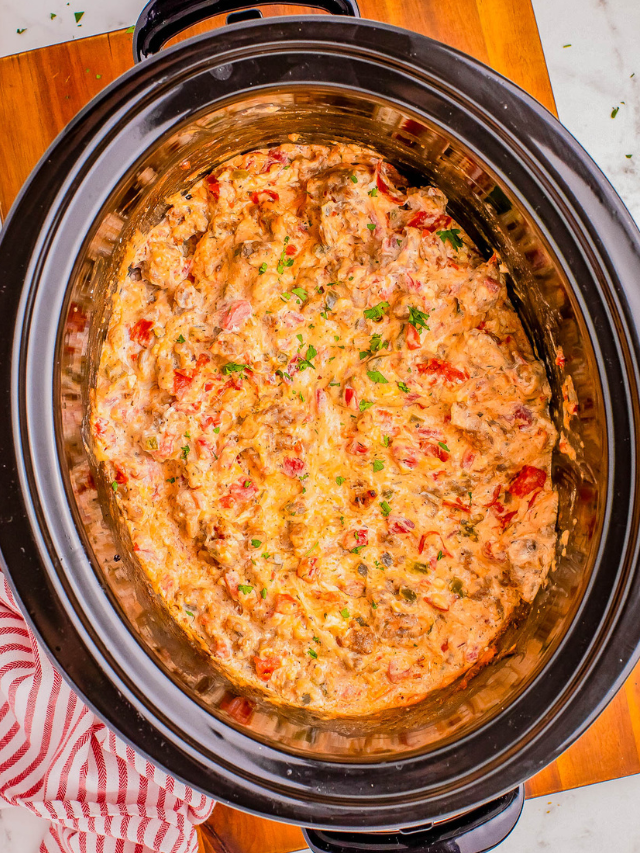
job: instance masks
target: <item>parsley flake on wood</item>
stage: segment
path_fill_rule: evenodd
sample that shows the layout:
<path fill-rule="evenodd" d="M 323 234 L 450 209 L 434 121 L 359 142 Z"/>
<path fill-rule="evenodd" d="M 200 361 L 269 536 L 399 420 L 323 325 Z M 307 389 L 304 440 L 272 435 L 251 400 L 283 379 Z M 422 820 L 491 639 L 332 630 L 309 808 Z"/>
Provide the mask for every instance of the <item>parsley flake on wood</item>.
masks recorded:
<path fill-rule="evenodd" d="M 253 590 L 253 586 L 245 584 L 239 584 L 238 587 L 239 591 L 246 595 L 250 594 Z"/>
<path fill-rule="evenodd" d="M 81 20 L 84 15 L 84 11 L 80 11 L 82 12 L 74 12 L 75 23 L 76 22 L 77 24 Z"/>
<path fill-rule="evenodd" d="M 367 375 L 369 379 L 373 382 L 377 384 L 388 384 L 388 381 L 383 375 L 380 371 L 375 370 L 371 371 L 367 371 Z"/>
<path fill-rule="evenodd" d="M 449 242 L 455 251 L 463 246 L 463 241 L 459 237 L 460 229 L 449 229 L 447 230 L 441 230 L 436 232 L 442 241 L 444 243 Z"/>
<path fill-rule="evenodd" d="M 617 115 L 619 111 L 619 106 L 617 106 L 613 108 L 611 112 L 611 118 L 614 119 Z"/>

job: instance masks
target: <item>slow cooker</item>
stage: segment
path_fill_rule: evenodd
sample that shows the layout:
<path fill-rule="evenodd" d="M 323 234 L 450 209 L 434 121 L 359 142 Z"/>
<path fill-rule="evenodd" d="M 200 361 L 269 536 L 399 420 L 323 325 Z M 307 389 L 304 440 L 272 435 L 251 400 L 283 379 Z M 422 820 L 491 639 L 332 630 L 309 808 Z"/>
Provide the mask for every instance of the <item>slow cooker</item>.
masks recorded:
<path fill-rule="evenodd" d="M 638 574 L 638 343 L 635 320 L 640 316 L 640 235 L 621 201 L 587 154 L 547 111 L 508 80 L 464 54 L 414 33 L 359 18 L 352 0 L 326 0 L 324 7 L 337 15 L 241 21 L 151 55 L 181 28 L 235 4 L 161 0 L 147 6 L 133 41 L 141 63 L 102 92 L 70 123 L 41 160 L 12 209 L 0 239 L 0 306 L 6 329 L 0 340 L 0 375 L 6 408 L 0 427 L 3 486 L 0 492 L 2 566 L 36 634 L 69 682 L 104 720 L 139 751 L 191 785 L 232 806 L 306 827 L 314 850 L 487 850 L 513 827 L 522 805 L 522 783 L 565 749 L 603 708 L 636 660 L 640 631 L 640 578 Z M 484 252 L 496 248 L 510 271 L 510 295 L 549 374 L 554 396 L 554 418 L 566 441 L 554 460 L 554 479 L 560 494 L 559 530 L 565 532 L 550 581 L 502 638 L 498 657 L 473 678 L 416 705 L 368 718 L 329 720 L 271 705 L 259 696 L 239 695 L 208 658 L 191 645 L 155 597 L 120 533 L 114 502 L 92 455 L 86 424 L 89 395 L 108 318 L 110 291 L 127 239 L 162 218 L 170 192 L 189 186 L 218 163 L 242 151 L 286 142 L 293 133 L 302 141 L 353 141 L 374 148 L 417 184 L 434 183 L 449 196 L 451 211 Z M 570 377 L 578 397 L 577 414 L 566 409 Z"/>

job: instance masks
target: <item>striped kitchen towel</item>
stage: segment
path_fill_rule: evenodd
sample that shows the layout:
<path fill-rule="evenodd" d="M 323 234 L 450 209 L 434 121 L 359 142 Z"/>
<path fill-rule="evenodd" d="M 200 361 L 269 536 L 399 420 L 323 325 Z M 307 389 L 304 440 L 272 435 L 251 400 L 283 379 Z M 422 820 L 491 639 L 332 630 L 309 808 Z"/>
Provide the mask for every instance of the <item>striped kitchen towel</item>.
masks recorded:
<path fill-rule="evenodd" d="M 0 805 L 22 806 L 51 821 L 50 829 L 42 843 L 41 853 L 196 853 L 198 846 L 195 825 L 208 818 L 214 802 L 155 767 L 114 734 L 83 704 L 57 672 L 27 626 L 0 571 Z"/>

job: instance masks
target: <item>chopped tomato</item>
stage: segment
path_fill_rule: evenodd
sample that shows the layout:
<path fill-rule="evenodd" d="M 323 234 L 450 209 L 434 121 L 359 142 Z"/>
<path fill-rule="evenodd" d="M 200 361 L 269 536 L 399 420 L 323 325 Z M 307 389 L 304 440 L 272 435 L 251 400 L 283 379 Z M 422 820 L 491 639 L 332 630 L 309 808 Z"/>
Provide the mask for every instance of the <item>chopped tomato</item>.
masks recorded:
<path fill-rule="evenodd" d="M 408 677 L 411 673 L 411 669 L 402 669 L 400 665 L 393 657 L 389 663 L 387 673 L 388 680 L 394 683 L 398 683 Z"/>
<path fill-rule="evenodd" d="M 523 497 L 536 489 L 543 489 L 547 476 L 546 472 L 533 466 L 525 465 L 510 484 L 507 489 L 511 494 L 517 497 Z"/>
<path fill-rule="evenodd" d="M 108 421 L 102 418 L 97 418 L 94 426 L 96 434 L 100 436 L 104 435 L 109 425 Z"/>
<path fill-rule="evenodd" d="M 467 448 L 464 453 L 461 462 L 461 468 L 466 469 L 470 468 L 475 460 L 476 455 L 471 449 Z"/>
<path fill-rule="evenodd" d="M 275 611 L 280 614 L 287 615 L 292 615 L 298 612 L 299 608 L 299 603 L 290 595 L 285 593 L 277 594 L 275 605 Z"/>
<path fill-rule="evenodd" d="M 231 303 L 224 315 L 221 321 L 222 328 L 227 331 L 237 331 L 243 326 L 247 319 L 251 316 L 252 310 L 251 304 L 246 300 L 239 300 Z"/>
<path fill-rule="evenodd" d="M 288 244 L 286 248 L 285 252 L 287 256 L 292 256 L 296 254 L 297 250 L 296 246 L 292 244 Z"/>
<path fill-rule="evenodd" d="M 117 468 L 115 475 L 115 481 L 119 484 L 126 484 L 128 481 L 128 477 L 121 469 Z"/>
<path fill-rule="evenodd" d="M 257 487 L 253 483 L 251 479 L 247 477 L 241 477 L 239 481 L 230 486 L 227 494 L 220 499 L 220 504 L 226 508 L 230 508 L 236 503 L 241 503 L 246 502 L 254 498 L 258 491 Z"/>
<path fill-rule="evenodd" d="M 344 394 L 345 402 L 347 406 L 353 409 L 358 409 L 358 403 L 357 396 L 355 390 L 351 387 L 347 386 L 344 390 Z"/>
<path fill-rule="evenodd" d="M 450 453 L 438 445 L 430 444 L 432 443 L 421 442 L 421 448 L 425 454 L 433 456 L 437 458 L 441 461 L 445 462 L 449 459 Z"/>
<path fill-rule="evenodd" d="M 440 229 L 447 229 L 453 220 L 449 216 L 423 211 L 419 211 L 407 223 L 408 227 L 413 227 L 420 228 L 429 233 L 432 233 Z"/>
<path fill-rule="evenodd" d="M 516 422 L 523 426 L 527 426 L 533 424 L 533 414 L 530 409 L 522 405 L 518 405 L 514 411 L 513 416 Z"/>
<path fill-rule="evenodd" d="M 209 191 L 216 201 L 219 200 L 220 192 L 220 185 L 218 179 L 211 175 L 209 175 L 205 180 Z"/>
<path fill-rule="evenodd" d="M 211 356 L 207 353 L 202 353 L 198 355 L 196 366 L 196 370 L 199 370 L 211 361 Z"/>
<path fill-rule="evenodd" d="M 466 513 L 470 513 L 470 506 L 466 506 L 458 499 L 454 502 L 443 500 L 442 505 L 447 507 L 461 511 Z"/>
<path fill-rule="evenodd" d="M 178 396 L 190 386 L 193 380 L 193 377 L 184 372 L 176 370 L 174 373 L 174 387 L 173 392 L 175 396 Z"/>
<path fill-rule="evenodd" d="M 466 381 L 469 377 L 467 373 L 456 368 L 449 363 L 436 358 L 432 358 L 427 362 L 417 365 L 418 372 L 421 374 L 441 375 L 446 381 L 451 382 L 459 381 L 460 382 Z"/>
<path fill-rule="evenodd" d="M 142 346 L 147 347 L 151 341 L 153 322 L 148 320 L 140 319 L 134 325 L 131 329 L 129 334 L 132 341 L 136 342 Z"/>
<path fill-rule="evenodd" d="M 402 178 L 395 168 L 381 159 L 376 165 L 375 174 L 376 185 L 379 191 L 389 199 L 397 204 L 403 204 L 407 197 L 395 187 L 393 183 L 402 183 Z"/>
<path fill-rule="evenodd" d="M 497 485 L 494 489 L 491 501 L 487 504 L 483 505 L 487 508 L 489 508 L 497 504 L 501 489 L 501 485 Z"/>
<path fill-rule="evenodd" d="M 360 529 L 356 529 L 349 531 L 344 535 L 342 543 L 344 548 L 349 551 L 351 551 L 355 548 L 363 547 L 368 545 L 368 531 L 365 527 Z"/>
<path fill-rule="evenodd" d="M 566 364 L 566 358 L 563 351 L 563 347 L 558 347 L 557 356 L 556 354 L 555 364 L 561 368 L 564 368 Z"/>
<path fill-rule="evenodd" d="M 413 350 L 420 348 L 422 342 L 420 335 L 417 330 L 413 325 L 408 324 L 406 327 L 406 340 L 408 349 Z"/>
<path fill-rule="evenodd" d="M 311 583 L 317 570 L 318 559 L 314 557 L 303 557 L 298 565 L 296 572 L 297 576 L 306 581 Z"/>
<path fill-rule="evenodd" d="M 219 707 L 239 723 L 243 724 L 247 724 L 250 720 L 254 710 L 255 704 L 247 698 L 238 696 L 225 697 L 221 702 Z"/>
<path fill-rule="evenodd" d="M 256 205 L 260 204 L 263 201 L 271 201 L 275 202 L 279 201 L 279 194 L 275 191 L 268 189 L 264 189 L 257 192 L 253 192 L 252 197 L 252 203 Z M 260 198 L 264 196 L 268 197 L 266 199 Z"/>
<path fill-rule="evenodd" d="M 257 656 L 253 658 L 256 672 L 259 678 L 264 681 L 268 681 L 275 670 L 280 667 L 281 663 L 280 659 L 276 657 L 271 657 L 261 658 Z"/>
<path fill-rule="evenodd" d="M 503 531 L 508 527 L 512 520 L 517 514 L 517 511 L 514 511 L 498 517 L 500 523 Z"/>
<path fill-rule="evenodd" d="M 414 522 L 408 519 L 396 516 L 390 516 L 388 519 L 390 533 L 402 534 L 411 532 L 415 527 Z"/>
<path fill-rule="evenodd" d="M 294 457 L 292 458 L 285 458 L 283 461 L 283 471 L 287 476 L 295 478 L 301 475 L 305 468 L 305 464 L 303 460 L 299 458 Z"/>
<path fill-rule="evenodd" d="M 368 447 L 364 444 L 354 439 L 346 445 L 346 452 L 355 455 L 362 455 L 368 453 Z"/>

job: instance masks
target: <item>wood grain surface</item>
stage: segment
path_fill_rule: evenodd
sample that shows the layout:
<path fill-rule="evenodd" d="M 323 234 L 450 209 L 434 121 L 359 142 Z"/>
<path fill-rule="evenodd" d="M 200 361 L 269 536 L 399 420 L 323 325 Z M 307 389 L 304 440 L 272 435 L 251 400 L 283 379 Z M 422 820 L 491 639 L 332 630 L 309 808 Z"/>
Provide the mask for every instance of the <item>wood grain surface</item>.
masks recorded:
<path fill-rule="evenodd" d="M 67 43 L 0 59 L 0 213 L 5 215 L 31 170 L 65 124 L 98 92 L 132 65 L 131 35 L 122 30 L 110 34 Z M 551 111 L 556 108 L 530 0 L 359 0 L 362 16 L 405 27 L 443 41 L 487 63 L 531 93 Z M 640 771 L 640 664 L 608 707 L 580 739 L 558 759 L 528 782 L 527 796 L 537 796 Z M 304 847 L 300 829 L 250 816 L 223 806 L 217 806 L 208 824 L 200 831 L 201 853 L 284 853 Z M 265 7 L 264 15 L 300 13 L 298 7 Z M 221 19 L 214 19 L 185 33 L 184 37 L 223 24 Z"/>

